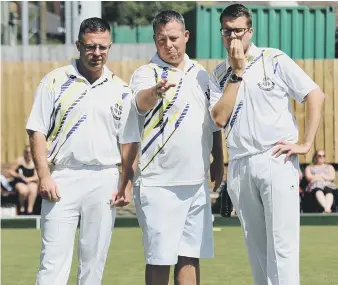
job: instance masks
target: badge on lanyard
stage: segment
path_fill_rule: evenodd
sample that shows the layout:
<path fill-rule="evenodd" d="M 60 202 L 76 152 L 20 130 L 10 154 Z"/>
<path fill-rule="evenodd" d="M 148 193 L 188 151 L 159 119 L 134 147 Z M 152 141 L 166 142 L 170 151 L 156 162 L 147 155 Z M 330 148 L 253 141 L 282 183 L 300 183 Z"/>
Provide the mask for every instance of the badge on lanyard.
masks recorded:
<path fill-rule="evenodd" d="M 266 71 L 264 61 L 264 54 L 262 57 L 262 62 L 263 66 L 264 76 L 262 80 L 257 83 L 258 87 L 262 90 L 266 91 L 270 91 L 274 89 L 275 83 L 266 75 Z"/>
<path fill-rule="evenodd" d="M 274 89 L 275 83 L 273 82 L 272 81 L 269 77 L 264 77 L 261 81 L 257 83 L 257 84 L 261 90 L 268 91 L 270 91 Z"/>

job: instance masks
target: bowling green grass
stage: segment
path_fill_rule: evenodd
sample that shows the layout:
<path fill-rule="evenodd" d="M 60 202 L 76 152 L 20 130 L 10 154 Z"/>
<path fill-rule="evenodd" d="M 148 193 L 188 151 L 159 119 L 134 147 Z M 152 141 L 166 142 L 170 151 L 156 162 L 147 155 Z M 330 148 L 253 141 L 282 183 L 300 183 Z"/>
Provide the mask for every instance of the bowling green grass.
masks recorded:
<path fill-rule="evenodd" d="M 201 285 L 251 285 L 252 281 L 241 229 L 236 226 L 216 228 L 214 232 L 215 236 L 215 258 L 210 260 L 202 260 L 201 265 Z M 338 285 L 338 226 L 301 226 L 301 285 Z M 1 276 L 1 285 L 30 285 L 35 284 L 35 277 L 39 262 L 40 240 L 40 231 L 33 229 L 2 229 Z M 114 231 L 110 249 L 104 273 L 102 284 L 125 285 L 143 285 L 143 250 L 141 244 L 141 232 L 139 228 L 118 228 Z M 73 262 L 68 285 L 76 284 L 77 251 L 75 246 Z"/>

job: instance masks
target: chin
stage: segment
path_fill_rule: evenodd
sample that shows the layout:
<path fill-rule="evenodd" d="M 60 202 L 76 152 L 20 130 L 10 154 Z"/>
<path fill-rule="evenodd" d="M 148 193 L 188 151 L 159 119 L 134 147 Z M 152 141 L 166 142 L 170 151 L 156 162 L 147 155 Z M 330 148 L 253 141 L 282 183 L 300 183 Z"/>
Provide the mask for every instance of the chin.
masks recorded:
<path fill-rule="evenodd" d="M 169 56 L 168 58 L 168 62 L 171 63 L 177 64 L 178 63 L 181 61 L 180 57 L 176 55 L 172 56 Z"/>
<path fill-rule="evenodd" d="M 88 66 L 88 69 L 94 72 L 98 71 L 103 68 L 103 64 L 99 64 L 101 65 L 92 66 Z"/>

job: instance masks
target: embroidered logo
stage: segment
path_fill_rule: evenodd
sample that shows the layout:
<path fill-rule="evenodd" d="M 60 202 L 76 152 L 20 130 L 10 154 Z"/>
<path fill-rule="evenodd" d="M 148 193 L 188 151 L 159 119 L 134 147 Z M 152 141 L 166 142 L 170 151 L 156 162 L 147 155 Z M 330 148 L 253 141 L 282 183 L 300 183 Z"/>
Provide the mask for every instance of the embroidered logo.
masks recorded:
<path fill-rule="evenodd" d="M 121 105 L 117 103 L 115 105 L 110 107 L 111 112 L 114 119 L 119 121 L 121 119 L 122 111 L 122 105 Z"/>
<path fill-rule="evenodd" d="M 266 77 L 265 77 L 261 80 L 263 81 L 258 82 L 257 84 L 261 90 L 268 91 L 270 91 L 274 89 L 275 84 L 270 78 Z"/>

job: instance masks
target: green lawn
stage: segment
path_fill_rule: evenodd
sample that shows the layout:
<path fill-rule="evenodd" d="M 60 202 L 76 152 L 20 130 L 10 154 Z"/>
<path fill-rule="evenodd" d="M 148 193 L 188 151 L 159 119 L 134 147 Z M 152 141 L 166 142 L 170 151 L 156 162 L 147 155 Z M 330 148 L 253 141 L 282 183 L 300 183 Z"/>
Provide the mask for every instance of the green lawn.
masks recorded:
<path fill-rule="evenodd" d="M 301 226 L 301 285 L 338 285 L 338 226 Z M 237 227 L 222 227 L 220 231 L 215 231 L 215 259 L 202 261 L 201 285 L 207 285 L 251 285 L 252 281 L 241 229 Z M 2 229 L 2 285 L 23 285 L 34 284 L 36 272 L 39 262 L 40 238 L 40 231 L 33 229 Z M 103 284 L 126 285 L 143 285 L 143 252 L 141 244 L 141 231 L 137 228 L 117 228 L 114 232 L 103 280 Z M 71 285 L 76 284 L 76 270 L 77 262 L 74 257 L 69 283 Z M 73 252 L 75 258 L 78 252 Z"/>

